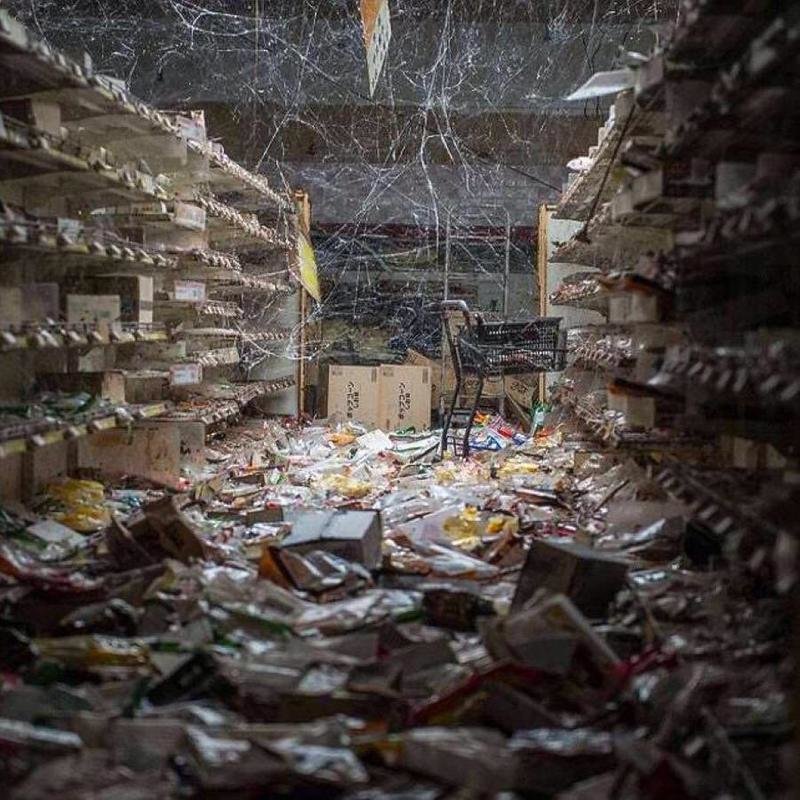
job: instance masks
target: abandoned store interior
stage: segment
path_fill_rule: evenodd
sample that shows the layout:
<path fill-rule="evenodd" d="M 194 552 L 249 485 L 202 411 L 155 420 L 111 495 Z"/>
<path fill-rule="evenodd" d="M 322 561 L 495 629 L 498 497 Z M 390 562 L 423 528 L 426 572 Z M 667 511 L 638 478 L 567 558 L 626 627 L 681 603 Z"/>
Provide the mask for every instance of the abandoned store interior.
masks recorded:
<path fill-rule="evenodd" d="M 784 0 L 0 0 L 0 797 L 17 800 L 784 800 L 800 796 L 797 663 L 800 651 L 800 3 Z"/>

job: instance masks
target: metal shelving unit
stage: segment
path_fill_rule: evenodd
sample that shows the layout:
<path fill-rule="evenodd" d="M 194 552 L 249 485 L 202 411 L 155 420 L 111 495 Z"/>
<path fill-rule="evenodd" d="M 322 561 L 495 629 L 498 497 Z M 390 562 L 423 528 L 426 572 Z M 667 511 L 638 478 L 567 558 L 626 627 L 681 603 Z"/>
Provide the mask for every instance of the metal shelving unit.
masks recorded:
<path fill-rule="evenodd" d="M 633 103 L 628 129 L 620 132 L 611 155 L 607 146 L 589 155 L 605 163 L 606 184 L 595 181 L 596 167 L 576 179 L 547 223 L 574 233 L 557 243 L 548 262 L 560 266 L 563 283 L 550 292 L 542 314 L 560 313 L 549 305 L 596 312 L 601 319 L 576 325 L 570 365 L 553 397 L 583 436 L 618 452 L 646 453 L 666 491 L 688 501 L 697 520 L 736 520 L 728 528 L 755 534 L 762 516 L 745 513 L 748 493 L 728 496 L 717 488 L 747 481 L 746 467 L 769 470 L 775 484 L 800 463 L 796 413 L 800 385 L 795 328 L 800 327 L 797 234 L 800 211 L 800 141 L 795 99 L 800 95 L 800 19 L 796 8 L 759 0 L 724 3 L 713 0 L 684 0 L 676 28 L 663 46 L 640 67 L 635 91 L 621 94 L 614 106 Z M 639 114 L 659 114 L 663 126 L 646 138 L 632 124 Z M 701 446 L 674 452 L 693 438 Z M 704 466 L 705 458 L 715 465 L 714 476 Z M 770 541 L 779 529 L 765 526 Z M 573 200 L 587 190 L 579 205 Z"/>
<path fill-rule="evenodd" d="M 250 382 L 240 369 L 241 349 L 257 341 L 285 341 L 286 330 L 265 328 L 259 320 L 243 326 L 246 302 L 276 303 L 298 289 L 293 275 L 298 229 L 295 197 L 275 191 L 267 180 L 233 161 L 219 144 L 208 141 L 202 112 L 159 111 L 133 97 L 121 82 L 97 74 L 87 55 L 74 59 L 39 39 L 5 11 L 0 12 L 0 305 L 11 310 L 0 325 L 0 358 L 14 360 L 18 378 L 4 389 L 4 399 L 18 407 L 34 400 L 44 374 L 62 376 L 64 384 L 75 388 L 84 381 L 89 394 L 114 386 L 113 411 L 87 421 L 50 419 L 46 431 L 25 430 L 12 437 L 13 417 L 0 421 L 3 458 L 19 476 L 11 494 L 29 492 L 73 468 L 92 469 L 90 447 L 77 454 L 70 442 L 127 425 L 133 438 L 143 423 L 156 420 L 161 433 L 185 420 L 180 405 L 212 403 L 208 413 L 189 415 L 195 422 L 215 423 L 241 413 L 250 402 L 293 389 L 295 375 Z M 30 302 L 21 292 L 44 292 L 43 308 L 29 313 Z M 62 445 L 63 453 L 39 459 L 38 453 L 50 446 Z M 233 399 L 207 399 L 219 384 Z M 265 218 L 236 207 L 270 209 Z M 119 402 L 122 388 L 134 398 L 137 402 Z M 286 373 L 295 373 L 296 363 L 287 362 Z"/>

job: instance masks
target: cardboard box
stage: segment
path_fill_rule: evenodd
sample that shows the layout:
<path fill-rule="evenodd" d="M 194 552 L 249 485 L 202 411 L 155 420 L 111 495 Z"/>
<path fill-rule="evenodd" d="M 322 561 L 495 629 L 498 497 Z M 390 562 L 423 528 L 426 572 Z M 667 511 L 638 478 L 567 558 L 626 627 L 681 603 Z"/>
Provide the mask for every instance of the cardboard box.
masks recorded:
<path fill-rule="evenodd" d="M 406 359 L 407 364 L 415 366 L 426 367 L 429 369 L 431 385 L 431 409 L 438 409 L 443 387 L 443 369 L 441 359 L 431 359 L 416 351 L 408 349 Z"/>
<path fill-rule="evenodd" d="M 624 414 L 626 425 L 630 427 L 649 429 L 654 427 L 656 410 L 654 398 L 619 393 L 608 391 L 608 409 Z"/>
<path fill-rule="evenodd" d="M 202 207 L 187 203 L 176 201 L 174 207 L 174 224 L 185 229 L 196 231 L 205 231 L 206 227 L 206 211 Z"/>
<path fill-rule="evenodd" d="M 624 294 L 622 295 L 614 295 L 609 298 L 609 309 L 608 318 L 610 323 L 626 323 L 629 319 L 631 304 L 631 294 Z"/>
<path fill-rule="evenodd" d="M 618 680 L 616 669 L 619 662 L 618 656 L 596 632 L 574 604 L 564 595 L 557 594 L 529 608 L 524 608 L 493 620 L 484 627 L 483 635 L 487 650 L 497 660 L 512 660 L 553 674 L 566 675 L 571 673 L 577 659 L 583 671 L 587 666 L 584 662 L 587 657 L 593 668 L 607 686 L 614 686 Z"/>
<path fill-rule="evenodd" d="M 168 384 L 168 379 L 164 377 L 158 372 L 131 372 L 125 373 L 125 391 L 127 402 L 134 404 L 142 404 L 161 401 L 166 395 Z"/>
<path fill-rule="evenodd" d="M 375 511 L 301 511 L 286 514 L 287 520 L 292 523 L 292 531 L 281 543 L 282 547 L 295 549 L 302 553 L 320 550 L 332 553 L 352 562 L 360 563 L 369 569 L 376 569 L 381 564 L 381 545 L 383 532 L 380 513 Z"/>
<path fill-rule="evenodd" d="M 380 371 L 378 367 L 330 365 L 328 372 L 327 416 L 338 414 L 349 420 L 360 422 L 369 427 L 379 427 L 380 405 Z"/>
<path fill-rule="evenodd" d="M 0 106 L 0 110 L 9 117 L 35 128 L 40 131 L 57 137 L 61 137 L 61 106 L 55 102 L 35 99 L 4 100 Z"/>
<path fill-rule="evenodd" d="M 179 427 L 173 424 L 141 421 L 131 428 L 123 428 L 100 432 L 78 440 L 78 468 L 96 471 L 104 477 L 136 476 L 173 486 L 177 485 L 181 475 L 181 447 Z"/>
<path fill-rule="evenodd" d="M 444 364 L 442 380 L 442 390 L 445 400 L 445 406 L 449 405 L 455 386 L 455 374 L 446 333 L 443 322 L 442 345 L 444 356 Z M 458 401 L 461 405 L 471 405 L 477 390 L 478 378 L 474 375 L 464 375 L 460 395 Z M 485 381 L 481 398 L 490 399 L 502 398 L 504 394 L 503 377 L 493 377 Z M 449 324 L 455 340 L 465 324 L 461 311 L 448 311 Z M 494 318 L 490 315 L 489 321 Z"/>
<path fill-rule="evenodd" d="M 22 296 L 22 291 L 20 287 L 2 286 L 0 289 L 0 327 L 7 328 L 17 327 L 21 325 L 23 321 Z"/>
<path fill-rule="evenodd" d="M 570 598 L 577 608 L 589 618 L 605 617 L 609 605 L 618 591 L 623 587 L 628 569 L 628 563 L 600 551 L 579 544 L 557 542 L 545 540 L 533 540 L 523 567 L 512 604 L 512 610 L 518 610 L 538 590 L 543 588 L 554 594 L 563 594 Z"/>
<path fill-rule="evenodd" d="M 504 383 L 505 395 L 516 403 L 522 409 L 527 412 L 538 399 L 539 383 L 539 374 L 532 374 L 509 375 L 504 378 Z"/>
<path fill-rule="evenodd" d="M 413 427 L 418 431 L 429 429 L 431 422 L 431 388 L 430 371 L 428 367 L 383 365 L 380 370 L 380 392 L 381 404 L 380 427 L 387 431 Z"/>
<path fill-rule="evenodd" d="M 473 374 L 467 374 L 463 376 L 459 400 L 462 405 L 473 402 L 478 384 L 478 377 Z M 502 397 L 504 393 L 504 382 L 501 376 L 486 378 L 481 397 L 487 399 L 494 399 Z M 446 405 L 448 405 L 455 387 L 455 373 L 448 358 L 447 365 L 443 371 L 442 390 Z"/>
<path fill-rule="evenodd" d="M 23 322 L 40 322 L 50 319 L 58 320 L 60 316 L 59 298 L 60 294 L 58 283 L 27 283 L 20 286 L 22 297 L 22 314 Z"/>
<path fill-rule="evenodd" d="M 92 289 L 103 295 L 120 295 L 120 319 L 124 322 L 147 324 L 153 324 L 154 292 L 154 280 L 152 276 L 115 274 L 108 274 L 92 278 L 91 283 Z"/>
<path fill-rule="evenodd" d="M 126 403 L 125 380 L 124 374 L 120 371 L 103 371 L 105 372 L 61 373 L 51 373 L 38 376 L 37 381 L 41 389 L 53 391 L 62 391 L 70 393 L 85 392 L 95 396 L 107 399 L 115 403 Z"/>
<path fill-rule="evenodd" d="M 119 322 L 121 318 L 121 301 L 119 295 L 100 295 L 73 294 L 67 295 L 66 302 L 67 323 L 71 324 L 90 323 L 104 323 L 111 324 Z"/>
<path fill-rule="evenodd" d="M 656 295 L 639 292 L 626 293 L 609 297 L 609 313 L 608 318 L 610 323 L 653 322 L 658 322 L 660 318 L 659 303 Z"/>

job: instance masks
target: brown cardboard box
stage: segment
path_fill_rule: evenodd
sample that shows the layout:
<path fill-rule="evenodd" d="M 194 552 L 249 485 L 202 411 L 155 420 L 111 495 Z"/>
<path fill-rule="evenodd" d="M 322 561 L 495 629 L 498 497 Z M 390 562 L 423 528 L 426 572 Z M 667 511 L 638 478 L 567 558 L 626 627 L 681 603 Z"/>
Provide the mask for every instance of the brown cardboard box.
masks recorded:
<path fill-rule="evenodd" d="M 531 545 L 520 577 L 512 604 L 512 610 L 517 610 L 541 588 L 568 596 L 581 612 L 591 618 L 603 617 L 617 592 L 623 587 L 628 569 L 627 563 L 604 552 L 575 543 L 564 543 L 545 540 L 535 540 Z"/>
<path fill-rule="evenodd" d="M 122 371 L 103 371 L 105 372 L 59 373 L 51 373 L 38 376 L 38 383 L 42 389 L 53 391 L 76 392 L 85 392 L 118 403 L 126 403 L 125 377 Z"/>
<path fill-rule="evenodd" d="M 360 422 L 370 427 L 379 427 L 380 395 L 380 371 L 378 367 L 330 365 L 328 372 L 327 415 L 339 414 L 347 420 Z"/>
<path fill-rule="evenodd" d="M 611 296 L 609 300 L 609 323 L 656 322 L 660 320 L 658 297 L 654 295 L 646 294 L 639 292 Z"/>
<path fill-rule="evenodd" d="M 438 408 L 443 388 L 442 382 L 443 372 L 441 359 L 431 359 L 416 351 L 409 349 L 407 352 L 406 360 L 409 365 L 426 367 L 430 370 L 431 390 L 431 405 L 432 409 Z"/>
<path fill-rule="evenodd" d="M 442 390 L 445 400 L 445 404 L 449 405 L 455 386 L 455 373 L 445 330 L 442 331 L 442 346 L 444 354 L 444 366 L 442 380 Z M 460 395 L 458 401 L 461 405 L 471 404 L 477 391 L 478 379 L 476 375 L 464 375 Z M 485 380 L 481 397 L 487 399 L 501 398 L 504 394 L 503 377 L 493 377 Z M 454 339 L 457 339 L 459 331 L 466 326 L 461 311 L 449 311 L 448 315 L 450 319 L 450 326 Z"/>
<path fill-rule="evenodd" d="M 383 365 L 380 370 L 380 395 L 381 401 L 380 427 L 387 431 L 413 427 L 418 431 L 429 429 L 431 422 L 431 386 L 430 371 L 429 367 Z"/>
<path fill-rule="evenodd" d="M 73 294 L 67 295 L 66 304 L 67 320 L 69 324 L 90 323 L 106 323 L 111 324 L 120 321 L 121 313 L 121 303 L 119 295 L 96 295 Z"/>
<path fill-rule="evenodd" d="M 538 398 L 539 382 L 539 375 L 534 373 L 529 374 L 509 375 L 504 378 L 505 395 L 512 400 L 526 412 L 530 410 L 533 402 Z"/>
<path fill-rule="evenodd" d="M 160 401 L 165 397 L 168 387 L 168 379 L 158 372 L 125 372 L 125 391 L 127 403 L 142 404 Z"/>
<path fill-rule="evenodd" d="M 503 377 L 497 376 L 485 379 L 481 397 L 485 399 L 494 399 L 502 397 L 504 393 Z M 462 380 L 462 386 L 458 401 L 463 405 L 473 402 L 478 384 L 478 378 L 474 375 L 465 375 Z M 446 404 L 449 404 L 455 385 L 455 372 L 448 366 L 444 373 L 443 384 L 443 391 Z"/>
<path fill-rule="evenodd" d="M 12 118 L 35 128 L 40 131 L 59 137 L 61 136 L 61 108 L 59 103 L 37 99 L 18 99 L 3 101 L 1 108 L 2 112 Z"/>
<path fill-rule="evenodd" d="M 654 398 L 631 395 L 608 391 L 608 409 L 624 414 L 625 424 L 630 427 L 648 429 L 653 428 L 655 424 L 656 407 Z"/>
<path fill-rule="evenodd" d="M 58 319 L 60 315 L 59 310 L 59 285 L 55 283 L 29 283 L 21 285 L 22 299 L 22 310 L 23 322 L 41 322 L 47 319 Z"/>
<path fill-rule="evenodd" d="M 120 295 L 120 317 L 123 322 L 128 322 L 144 324 L 152 324 L 153 316 L 154 280 L 152 276 L 116 274 L 108 274 L 92 278 L 91 283 L 92 289 L 103 295 Z"/>
<path fill-rule="evenodd" d="M 2 286 L 0 289 L 0 327 L 5 328 L 19 327 L 23 322 L 22 291 L 20 287 Z"/>
<path fill-rule="evenodd" d="M 534 605 L 494 619 L 484 627 L 483 636 L 488 651 L 497 660 L 513 660 L 553 674 L 570 675 L 577 662 L 582 672 L 586 667 L 585 658 L 589 659 L 596 674 L 609 687 L 615 685 L 618 680 L 616 668 L 619 663 L 619 657 L 594 630 L 572 601 L 564 595 L 556 594 Z"/>

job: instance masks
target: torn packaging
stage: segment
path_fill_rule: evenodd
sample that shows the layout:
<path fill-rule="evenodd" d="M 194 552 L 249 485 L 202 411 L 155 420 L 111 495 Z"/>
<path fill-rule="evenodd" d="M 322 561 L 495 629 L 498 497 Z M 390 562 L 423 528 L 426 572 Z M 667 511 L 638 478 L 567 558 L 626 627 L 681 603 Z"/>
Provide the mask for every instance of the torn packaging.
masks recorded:
<path fill-rule="evenodd" d="M 334 554 L 320 550 L 313 550 L 303 553 L 267 545 L 262 555 L 259 571 L 262 577 L 266 577 L 285 587 L 294 586 L 297 590 L 310 592 L 318 596 L 319 600 L 334 600 L 372 584 L 370 572 L 359 563 L 349 561 Z"/>
<path fill-rule="evenodd" d="M 565 789 L 577 782 L 612 769 L 616 764 L 613 738 L 611 733 L 590 729 L 565 730 L 558 728 L 541 728 L 517 733 L 509 742 L 509 748 L 516 754 L 518 761 L 516 788 L 526 791 L 542 792 L 548 794 Z"/>
<path fill-rule="evenodd" d="M 474 791 L 487 792 L 515 788 L 518 761 L 516 755 L 505 747 L 505 738 L 495 730 L 476 728 L 462 728 L 456 729 L 431 727 L 411 730 L 401 735 L 400 764 L 405 768 L 450 785 L 467 786 Z"/>
<path fill-rule="evenodd" d="M 115 513 L 112 517 L 111 523 L 104 533 L 105 542 L 110 554 L 120 569 L 133 569 L 139 566 L 157 563 L 155 559 L 137 538 L 130 526 L 124 525 Z M 143 516 L 140 520 L 145 523 L 145 527 L 149 530 L 149 526 Z"/>
<path fill-rule="evenodd" d="M 147 519 L 150 525 L 158 534 L 159 540 L 163 548 L 171 555 L 181 561 L 187 562 L 193 558 L 202 559 L 207 555 L 206 549 L 199 533 L 188 517 L 179 510 L 175 496 L 167 496 L 146 506 L 144 510 Z"/>
<path fill-rule="evenodd" d="M 295 515 L 287 514 L 287 518 L 292 522 L 292 532 L 282 541 L 282 547 L 295 549 L 303 553 L 315 550 L 323 550 L 347 560 L 361 564 L 369 569 L 376 569 L 381 563 L 382 526 L 380 513 L 373 511 L 351 511 L 304 511 Z"/>
<path fill-rule="evenodd" d="M 495 612 L 491 602 L 481 597 L 477 591 L 472 591 L 444 585 L 426 588 L 423 597 L 423 608 L 427 619 L 430 624 L 459 631 L 475 631 L 478 617 L 493 616 Z"/>
<path fill-rule="evenodd" d="M 540 589 L 545 589 L 552 593 L 566 594 L 581 612 L 591 618 L 601 618 L 606 614 L 610 603 L 618 591 L 623 588 L 628 566 L 625 562 L 594 549 L 578 544 L 537 540 L 531 543 L 512 604 L 512 610 L 518 610 Z"/>
<path fill-rule="evenodd" d="M 533 606 L 487 624 L 484 629 L 484 641 L 488 651 L 498 660 L 508 659 L 551 674 L 569 676 L 590 687 L 611 689 L 617 684 L 616 669 L 620 662 L 617 656 L 595 632 L 571 601 L 562 595 L 555 595 Z"/>

